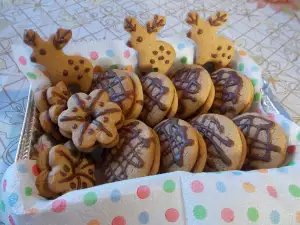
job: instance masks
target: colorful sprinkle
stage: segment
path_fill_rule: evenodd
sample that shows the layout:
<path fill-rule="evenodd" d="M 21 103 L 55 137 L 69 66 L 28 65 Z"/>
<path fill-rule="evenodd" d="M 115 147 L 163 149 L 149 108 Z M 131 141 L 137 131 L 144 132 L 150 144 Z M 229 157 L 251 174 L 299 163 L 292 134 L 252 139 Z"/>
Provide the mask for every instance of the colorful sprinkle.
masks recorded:
<path fill-rule="evenodd" d="M 224 221 L 230 223 L 228 222 L 232 222 L 234 219 L 234 213 L 232 209 L 228 208 L 224 208 L 221 212 L 221 216 Z"/>
<path fill-rule="evenodd" d="M 278 168 L 277 171 L 283 173 L 288 173 L 288 167 L 280 167 L 282 168 Z"/>
<path fill-rule="evenodd" d="M 174 181 L 172 180 L 167 180 L 166 182 L 165 180 L 163 187 L 165 192 L 170 193 L 174 192 L 174 191 L 176 187 L 176 185 Z"/>
<path fill-rule="evenodd" d="M 139 216 L 139 222 L 142 224 L 147 224 L 149 220 L 149 214 L 145 211 L 144 211 L 140 213 Z"/>
<path fill-rule="evenodd" d="M 254 87 L 255 87 L 258 81 L 256 80 L 258 79 L 251 79 L 251 81 Z"/>
<path fill-rule="evenodd" d="M 12 216 L 10 215 L 8 218 L 11 225 L 16 225 Z"/>
<path fill-rule="evenodd" d="M 128 59 L 130 56 L 130 50 L 125 50 L 123 54 L 124 58 Z"/>
<path fill-rule="evenodd" d="M 56 199 L 58 200 L 54 200 L 52 203 L 52 211 L 56 213 L 59 213 L 64 212 L 67 206 L 67 204 L 66 200 L 62 199 Z"/>
<path fill-rule="evenodd" d="M 112 221 L 112 225 L 126 225 L 126 221 L 124 217 L 122 216 L 119 216 L 115 217 Z"/>
<path fill-rule="evenodd" d="M 167 210 L 166 209 L 165 215 L 165 219 L 166 217 L 167 221 L 171 222 L 175 222 L 177 221 L 179 217 L 179 213 L 176 209 L 172 208 L 171 208 Z"/>
<path fill-rule="evenodd" d="M 188 59 L 186 56 L 185 56 L 181 58 L 180 61 L 182 64 L 186 64 Z"/>
<path fill-rule="evenodd" d="M 232 174 L 237 176 L 241 176 L 242 174 L 242 172 L 240 171 L 233 171 Z"/>
<path fill-rule="evenodd" d="M 17 167 L 18 172 L 23 173 L 27 173 L 28 172 L 26 167 L 25 164 L 18 164 Z"/>
<path fill-rule="evenodd" d="M 254 99 L 255 101 L 259 101 L 260 99 L 260 93 L 258 92 L 257 91 L 254 95 Z"/>
<path fill-rule="evenodd" d="M 10 207 L 14 207 L 18 201 L 18 194 L 14 193 L 12 193 L 8 198 L 8 202 L 10 206 Z"/>
<path fill-rule="evenodd" d="M 253 184 L 249 183 L 243 183 L 243 187 L 246 192 L 251 193 L 255 192 L 255 188 Z"/>
<path fill-rule="evenodd" d="M 270 219 L 273 225 L 274 224 L 279 224 L 280 220 L 280 215 L 277 211 L 273 210 L 275 211 L 272 211 L 270 215 Z"/>
<path fill-rule="evenodd" d="M 300 211 L 298 212 L 296 212 L 296 221 L 299 225 L 300 223 Z"/>
<path fill-rule="evenodd" d="M 193 210 L 193 213 L 194 217 L 198 220 L 202 220 L 206 218 L 207 214 L 206 208 L 204 206 L 200 205 L 196 205 Z"/>
<path fill-rule="evenodd" d="M 25 190 L 25 195 L 27 196 L 31 196 L 32 194 L 32 188 L 30 187 L 26 187 Z"/>
<path fill-rule="evenodd" d="M 252 222 L 256 222 L 257 221 L 259 217 L 259 213 L 257 209 L 252 207 L 253 208 L 248 208 L 247 215 L 248 215 L 248 219 Z"/>
<path fill-rule="evenodd" d="M 224 183 L 220 181 L 219 180 L 216 184 L 216 187 L 218 191 L 222 193 L 226 192 L 226 187 Z"/>
<path fill-rule="evenodd" d="M 255 65 L 251 67 L 251 71 L 254 72 L 258 72 L 259 70 L 259 68 Z"/>
<path fill-rule="evenodd" d="M 118 65 L 116 64 L 114 64 L 110 66 L 110 69 L 118 69 Z"/>
<path fill-rule="evenodd" d="M 289 192 L 290 192 L 292 196 L 297 197 L 297 198 L 300 197 L 300 188 L 296 185 L 292 184 L 294 185 L 289 185 Z"/>
<path fill-rule="evenodd" d="M 31 72 L 27 72 L 27 74 L 26 74 L 28 78 L 33 79 L 35 79 L 39 76 L 37 75 L 36 74 Z"/>
<path fill-rule="evenodd" d="M 90 57 L 92 60 L 96 60 L 100 57 L 99 56 L 98 52 L 94 51 L 91 51 L 90 53 Z"/>
<path fill-rule="evenodd" d="M 239 64 L 239 69 L 238 70 L 242 72 L 243 70 L 244 72 L 244 64 L 242 63 Z"/>
<path fill-rule="evenodd" d="M 116 189 L 114 189 L 111 193 L 110 198 L 112 202 L 116 202 L 120 201 L 121 197 L 121 193 L 120 190 Z"/>
<path fill-rule="evenodd" d="M 0 203 L 0 212 L 1 210 L 4 214 L 5 210 L 5 204 L 3 200 L 1 200 Z"/>
<path fill-rule="evenodd" d="M 5 180 L 4 178 L 2 186 L 3 190 L 3 192 L 6 192 L 7 182 L 6 178 Z"/>
<path fill-rule="evenodd" d="M 271 197 L 275 198 L 279 197 L 278 196 L 277 192 L 275 188 L 271 186 L 268 186 L 266 187 L 267 191 Z"/>
<path fill-rule="evenodd" d="M 88 222 L 87 225 L 100 225 L 100 222 L 96 220 L 92 220 Z"/>
<path fill-rule="evenodd" d="M 85 194 L 84 197 L 84 203 L 86 206 L 90 206 L 94 205 L 97 201 L 97 194 L 94 192 L 89 192 Z"/>
<path fill-rule="evenodd" d="M 239 55 L 244 56 L 246 55 L 246 52 L 242 50 L 239 50 Z"/>
<path fill-rule="evenodd" d="M 107 50 L 106 53 L 106 55 L 110 57 L 114 57 L 114 54 L 113 50 Z"/>
<path fill-rule="evenodd" d="M 295 152 L 296 150 L 296 146 L 292 145 L 293 146 L 288 146 L 287 151 L 290 155 L 291 154 Z"/>
<path fill-rule="evenodd" d="M 199 193 L 203 192 L 204 188 L 204 187 L 203 183 L 197 180 L 196 180 L 192 182 L 191 187 L 191 188 L 194 193 Z"/>
<path fill-rule="evenodd" d="M 180 51 L 181 50 L 185 48 L 185 45 L 182 43 L 181 43 L 177 45 L 177 47 Z"/>
<path fill-rule="evenodd" d="M 25 66 L 27 63 L 27 61 L 25 57 L 24 56 L 20 56 L 18 59 L 20 63 L 20 64 Z"/>
<path fill-rule="evenodd" d="M 300 140 L 300 132 L 298 132 L 296 136 L 296 138 L 299 142 Z"/>
<path fill-rule="evenodd" d="M 288 166 L 292 166 L 296 165 L 296 162 L 294 160 L 292 163 L 291 161 L 288 165 Z"/>
<path fill-rule="evenodd" d="M 145 185 L 141 186 L 137 189 L 137 196 L 141 199 L 146 199 L 150 194 L 150 190 L 148 186 L 143 186 Z"/>
<path fill-rule="evenodd" d="M 34 176 L 38 176 L 39 175 L 39 171 L 36 163 L 35 165 L 33 165 L 32 169 L 32 173 Z"/>

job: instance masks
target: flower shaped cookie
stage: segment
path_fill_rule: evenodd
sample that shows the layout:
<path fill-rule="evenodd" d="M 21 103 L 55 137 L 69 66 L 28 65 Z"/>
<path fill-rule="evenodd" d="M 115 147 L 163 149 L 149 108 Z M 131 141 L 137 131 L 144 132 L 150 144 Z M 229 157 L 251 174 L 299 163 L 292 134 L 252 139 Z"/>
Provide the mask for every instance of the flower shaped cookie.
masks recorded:
<path fill-rule="evenodd" d="M 75 147 L 71 141 L 70 141 L 63 145 L 57 145 L 51 148 L 49 155 L 49 162 L 50 170 L 48 177 L 48 183 L 50 190 L 56 193 L 66 193 L 73 190 L 77 190 L 94 186 L 96 184 L 94 172 L 95 168 L 94 162 L 83 153 L 79 152 Z"/>
<path fill-rule="evenodd" d="M 124 119 L 121 109 L 116 103 L 110 102 L 108 94 L 104 91 L 97 89 L 88 94 L 83 93 L 79 93 L 72 95 L 67 104 L 68 108 L 60 114 L 58 121 L 59 128 L 64 133 L 71 136 L 75 145 L 80 151 L 87 152 L 91 151 L 97 142 L 103 147 L 112 147 L 117 144 L 119 137 L 117 130 L 122 124 Z"/>

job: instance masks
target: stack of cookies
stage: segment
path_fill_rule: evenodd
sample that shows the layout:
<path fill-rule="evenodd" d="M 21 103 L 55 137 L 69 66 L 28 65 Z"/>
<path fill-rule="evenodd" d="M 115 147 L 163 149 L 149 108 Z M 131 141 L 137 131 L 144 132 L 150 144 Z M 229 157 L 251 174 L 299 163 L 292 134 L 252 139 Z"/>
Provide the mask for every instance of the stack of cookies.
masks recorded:
<path fill-rule="evenodd" d="M 268 118 L 256 113 L 248 113 L 253 101 L 254 89 L 249 79 L 244 75 L 229 67 L 234 51 L 234 45 L 230 40 L 216 35 L 216 29 L 227 20 L 228 14 L 220 12 L 207 20 L 202 20 L 196 12 L 190 12 L 187 17 L 187 23 L 193 27 L 188 36 L 198 44 L 198 53 L 194 65 L 184 65 L 176 71 L 169 72 L 177 54 L 170 44 L 156 39 L 155 35 L 165 24 L 165 17 L 156 15 L 144 27 L 131 17 L 125 18 L 124 27 L 132 36 L 127 44 L 138 51 L 140 76 L 127 70 L 117 70 L 103 71 L 92 68 L 88 59 L 78 56 L 69 56 L 62 53 L 62 48 L 70 39 L 72 34 L 70 30 L 60 29 L 46 41 L 41 39 L 35 31 L 25 31 L 24 42 L 33 48 L 31 61 L 43 65 L 52 82 L 53 86 L 35 93 L 35 104 L 40 116 L 36 121 L 36 142 L 32 156 L 37 160 L 40 173 L 35 183 L 41 195 L 47 198 L 54 198 L 69 191 L 96 186 L 94 155 L 99 173 L 103 175 L 105 182 L 111 182 L 175 171 L 200 172 L 269 168 L 281 166 L 285 160 L 287 141 L 283 131 L 277 124 Z M 76 85 L 79 92 L 70 92 L 68 87 Z M 48 56 L 59 55 L 52 62 Z"/>

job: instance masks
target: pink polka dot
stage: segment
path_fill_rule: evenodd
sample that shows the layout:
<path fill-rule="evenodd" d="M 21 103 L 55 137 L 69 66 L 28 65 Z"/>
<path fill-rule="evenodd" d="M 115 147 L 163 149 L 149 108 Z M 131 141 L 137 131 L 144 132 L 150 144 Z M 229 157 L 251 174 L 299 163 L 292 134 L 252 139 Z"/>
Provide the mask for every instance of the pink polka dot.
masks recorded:
<path fill-rule="evenodd" d="M 289 152 L 290 154 L 295 152 L 296 150 L 296 146 L 295 146 L 291 145 L 293 146 L 288 146 L 287 150 L 288 154 Z"/>
<path fill-rule="evenodd" d="M 278 196 L 277 192 L 275 188 L 271 186 L 267 186 L 266 188 L 270 196 L 274 197 L 275 198 L 279 197 Z"/>
<path fill-rule="evenodd" d="M 7 182 L 6 178 L 3 182 L 3 192 L 6 192 Z"/>
<path fill-rule="evenodd" d="M 11 225 L 15 225 L 15 223 L 13 217 L 10 215 L 8 218 Z"/>
<path fill-rule="evenodd" d="M 126 225 L 126 221 L 124 217 L 120 216 L 115 217 L 112 221 L 112 225 Z"/>
<path fill-rule="evenodd" d="M 233 213 L 232 209 L 228 208 L 224 208 L 221 213 L 221 216 L 224 221 L 230 223 L 228 222 L 232 222 L 234 219 L 234 211 Z"/>
<path fill-rule="evenodd" d="M 125 52 L 124 50 L 123 56 L 124 54 L 124 58 L 129 58 L 130 56 L 130 52 L 131 51 L 127 50 Z"/>
<path fill-rule="evenodd" d="M 25 57 L 24 56 L 20 56 L 18 59 L 21 65 L 26 65 L 27 63 L 27 61 Z"/>
<path fill-rule="evenodd" d="M 274 121 L 275 119 L 275 115 L 273 113 L 269 113 L 268 116 L 270 119 Z"/>
<path fill-rule="evenodd" d="M 62 199 L 59 199 L 52 202 L 52 211 L 56 213 L 60 213 L 64 211 L 65 211 L 67 204 L 66 200 Z"/>
<path fill-rule="evenodd" d="M 145 185 L 141 186 L 137 189 L 137 196 L 141 199 L 146 199 L 150 194 L 150 190 L 148 186 L 143 186 Z"/>
<path fill-rule="evenodd" d="M 100 57 L 99 56 L 98 52 L 94 51 L 91 51 L 90 53 L 90 57 L 92 60 L 96 60 Z"/>
<path fill-rule="evenodd" d="M 38 176 L 39 175 L 39 171 L 36 163 L 32 168 L 32 173 L 34 176 Z"/>
<path fill-rule="evenodd" d="M 194 193 L 198 193 L 203 192 L 204 188 L 204 187 L 203 183 L 197 180 L 196 180 L 192 182 L 191 187 L 191 188 Z"/>
<path fill-rule="evenodd" d="M 167 221 L 171 222 L 175 222 L 177 221 L 179 217 L 179 213 L 176 209 L 172 208 L 168 209 L 165 213 L 165 217 Z"/>
<path fill-rule="evenodd" d="M 257 109 L 257 113 L 262 113 L 262 110 L 261 109 Z"/>

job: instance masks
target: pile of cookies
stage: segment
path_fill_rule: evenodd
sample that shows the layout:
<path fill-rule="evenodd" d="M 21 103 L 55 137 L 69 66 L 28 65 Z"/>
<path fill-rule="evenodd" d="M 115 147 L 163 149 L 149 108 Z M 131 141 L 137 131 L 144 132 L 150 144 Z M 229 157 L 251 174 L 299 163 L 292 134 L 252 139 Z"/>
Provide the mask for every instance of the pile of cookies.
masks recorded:
<path fill-rule="evenodd" d="M 103 175 L 105 182 L 111 182 L 175 171 L 201 172 L 269 168 L 281 166 L 285 160 L 287 140 L 282 129 L 274 122 L 268 118 L 256 113 L 248 113 L 253 101 L 254 89 L 250 80 L 244 75 L 229 67 L 234 51 L 234 45 L 230 40 L 216 35 L 216 29 L 227 20 L 228 14 L 220 12 L 206 20 L 202 20 L 196 12 L 190 12 L 187 16 L 187 23 L 193 27 L 187 35 L 198 45 L 198 53 L 194 65 L 184 65 L 175 72 L 169 72 L 175 58 L 175 51 L 170 44 L 157 40 L 155 35 L 165 24 L 165 18 L 157 15 L 143 27 L 135 18 L 125 18 L 124 27 L 132 36 L 127 44 L 138 51 L 140 76 L 131 71 L 114 69 L 105 72 L 93 69 L 89 61 L 81 56 L 67 56 L 61 50 L 70 39 L 72 34 L 70 30 L 59 29 L 47 40 L 42 40 L 37 33 L 31 30 L 25 31 L 24 42 L 33 48 L 31 61 L 44 66 L 53 86 L 39 91 L 35 93 L 35 104 L 39 114 L 36 120 L 36 134 L 40 136 L 34 143 L 32 158 L 36 159 L 40 173 L 35 183 L 41 195 L 47 198 L 53 198 L 73 190 L 91 187 L 99 183 L 95 178 L 98 173 Z M 79 91 L 71 91 L 70 87 L 75 85 Z"/>

